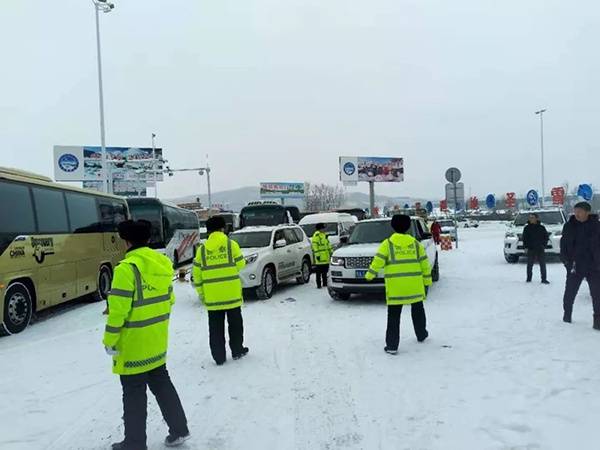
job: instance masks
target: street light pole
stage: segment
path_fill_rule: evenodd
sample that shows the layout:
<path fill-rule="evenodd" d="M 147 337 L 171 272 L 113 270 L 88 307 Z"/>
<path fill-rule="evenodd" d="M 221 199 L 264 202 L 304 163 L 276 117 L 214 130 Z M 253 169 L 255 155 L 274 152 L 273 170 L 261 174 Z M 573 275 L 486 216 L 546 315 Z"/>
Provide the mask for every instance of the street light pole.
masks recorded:
<path fill-rule="evenodd" d="M 99 17 L 99 12 L 109 13 L 114 8 L 114 4 L 110 3 L 107 3 L 107 0 L 92 0 L 95 11 L 96 36 L 97 46 L 97 61 L 98 73 L 99 95 L 100 128 L 101 146 L 102 183 L 103 187 L 101 191 L 105 192 L 112 193 L 112 183 L 109 183 L 109 178 L 108 173 L 111 169 L 108 167 L 107 160 L 105 136 L 104 102 L 103 95 L 102 68 Z"/>
<path fill-rule="evenodd" d="M 541 204 L 542 208 L 544 206 L 545 190 L 545 174 L 544 151 L 544 140 L 543 117 L 543 113 L 546 112 L 546 109 L 541 109 L 537 111 L 536 110 L 535 114 L 540 116 L 540 134 L 541 156 Z"/>
<path fill-rule="evenodd" d="M 152 167 L 153 177 L 152 177 L 154 185 L 154 190 L 155 198 L 159 197 L 158 196 L 157 177 L 157 170 L 158 170 L 156 158 L 156 154 L 155 141 L 156 134 L 152 132 Z"/>

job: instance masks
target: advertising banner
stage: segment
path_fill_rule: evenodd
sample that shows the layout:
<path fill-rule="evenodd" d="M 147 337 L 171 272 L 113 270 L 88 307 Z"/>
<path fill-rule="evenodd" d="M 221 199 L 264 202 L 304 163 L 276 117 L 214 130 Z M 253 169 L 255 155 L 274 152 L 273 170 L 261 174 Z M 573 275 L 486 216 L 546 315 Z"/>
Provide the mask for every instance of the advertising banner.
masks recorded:
<path fill-rule="evenodd" d="M 260 194 L 261 198 L 304 198 L 305 194 L 305 184 L 298 182 L 276 182 L 272 183 L 262 182 L 260 185 Z"/>
<path fill-rule="evenodd" d="M 54 146 L 54 172 L 56 181 L 102 181 L 101 147 L 93 146 Z M 152 172 L 153 148 L 123 147 L 106 147 L 108 165 L 111 169 L 113 180 L 124 181 L 144 181 L 152 184 L 155 176 Z M 163 181 L 162 162 L 156 165 L 157 172 L 156 181 Z M 158 148 L 154 151 L 157 159 L 162 159 L 162 148 Z"/>
<path fill-rule="evenodd" d="M 359 181 L 374 182 L 400 182 L 404 181 L 404 175 L 403 158 L 387 157 L 366 157 L 360 156 L 358 157 L 340 157 L 340 180 L 343 182 L 355 182 Z"/>
<path fill-rule="evenodd" d="M 123 181 L 113 180 L 113 191 L 114 195 L 129 197 L 136 197 L 138 196 L 143 197 L 147 196 L 147 184 L 142 181 Z M 98 191 L 102 191 L 102 183 L 95 181 L 83 181 L 83 189 L 90 189 Z"/>

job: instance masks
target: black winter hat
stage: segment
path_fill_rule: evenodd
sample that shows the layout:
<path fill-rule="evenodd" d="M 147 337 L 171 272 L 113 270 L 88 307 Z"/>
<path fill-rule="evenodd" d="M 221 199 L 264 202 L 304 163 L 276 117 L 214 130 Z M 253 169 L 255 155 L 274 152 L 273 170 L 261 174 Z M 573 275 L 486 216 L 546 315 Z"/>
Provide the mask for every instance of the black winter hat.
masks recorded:
<path fill-rule="evenodd" d="M 221 216 L 212 216 L 214 217 L 210 217 L 206 222 L 206 226 L 208 234 L 209 233 L 222 230 L 226 228 L 226 224 L 225 219 Z"/>
<path fill-rule="evenodd" d="M 589 203 L 585 202 L 577 202 L 579 203 L 575 204 L 574 208 L 582 209 L 588 212 L 591 212 L 591 206 Z"/>
<path fill-rule="evenodd" d="M 315 227 L 316 230 L 322 230 L 326 228 L 326 225 L 323 223 L 317 223 Z"/>
<path fill-rule="evenodd" d="M 392 217 L 391 225 L 394 231 L 398 233 L 404 233 L 409 230 L 411 225 L 411 221 L 410 216 L 401 214 L 397 214 Z"/>
<path fill-rule="evenodd" d="M 120 237 L 124 240 L 136 245 L 142 245 L 147 244 L 150 239 L 152 226 L 150 222 L 146 220 L 139 220 L 135 221 L 131 220 L 126 220 L 118 224 L 118 232 Z"/>

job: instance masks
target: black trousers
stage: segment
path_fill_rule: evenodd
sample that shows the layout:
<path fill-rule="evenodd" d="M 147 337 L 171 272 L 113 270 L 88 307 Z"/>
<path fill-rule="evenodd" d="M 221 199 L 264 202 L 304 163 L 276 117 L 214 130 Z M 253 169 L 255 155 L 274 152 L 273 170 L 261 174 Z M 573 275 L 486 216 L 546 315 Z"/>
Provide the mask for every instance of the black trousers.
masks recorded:
<path fill-rule="evenodd" d="M 123 399 L 125 434 L 126 447 L 138 450 L 146 449 L 147 392 L 146 387 L 148 386 L 156 399 L 163 417 L 169 428 L 169 435 L 183 436 L 188 434 L 187 420 L 179 397 L 170 379 L 166 366 L 163 365 L 148 372 L 134 375 L 121 375 L 120 379 L 123 390 Z"/>
<path fill-rule="evenodd" d="M 323 264 L 319 265 L 315 265 L 315 270 L 317 287 L 319 288 L 322 286 L 327 286 L 327 277 L 329 270 L 329 264 Z"/>
<path fill-rule="evenodd" d="M 227 317 L 229 338 L 229 345 L 231 350 L 232 356 L 236 356 L 242 353 L 243 345 L 243 320 L 241 310 L 241 306 L 233 309 L 217 311 L 208 311 L 209 329 L 209 342 L 212 356 L 216 363 L 222 363 L 226 361 L 225 334 L 225 319 Z"/>
<path fill-rule="evenodd" d="M 400 321 L 403 305 L 388 305 L 387 327 L 386 336 L 386 345 L 388 349 L 395 350 L 398 348 L 400 337 Z M 416 337 L 420 340 L 425 338 L 427 333 L 426 326 L 426 318 L 423 301 L 411 304 L 411 313 L 413 325 Z"/>
<path fill-rule="evenodd" d="M 587 280 L 592 298 L 594 315 L 600 315 L 600 273 L 582 274 L 576 272 L 574 273 L 568 271 L 567 276 L 564 296 L 563 299 L 563 306 L 565 312 L 571 313 L 576 296 L 583 281 L 585 278 Z"/>
<path fill-rule="evenodd" d="M 536 260 L 539 262 L 542 282 L 543 281 L 547 280 L 546 255 L 544 249 L 529 249 L 527 252 L 527 280 L 531 280 L 532 276 L 533 266 Z"/>

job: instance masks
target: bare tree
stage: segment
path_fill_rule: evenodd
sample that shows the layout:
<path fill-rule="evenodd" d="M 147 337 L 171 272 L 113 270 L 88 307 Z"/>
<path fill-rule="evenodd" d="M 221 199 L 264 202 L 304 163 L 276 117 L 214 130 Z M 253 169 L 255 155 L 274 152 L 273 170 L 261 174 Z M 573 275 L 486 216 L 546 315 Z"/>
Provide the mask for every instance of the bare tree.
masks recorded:
<path fill-rule="evenodd" d="M 305 196 L 305 211 L 329 211 L 340 207 L 344 199 L 344 191 L 342 187 L 323 184 L 314 184 L 306 183 Z"/>

